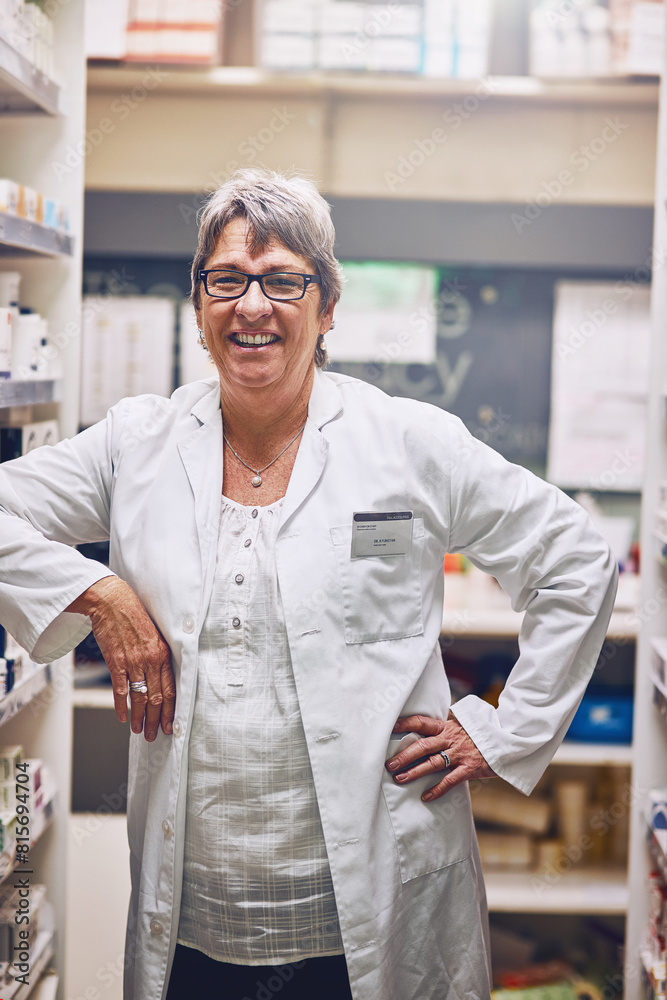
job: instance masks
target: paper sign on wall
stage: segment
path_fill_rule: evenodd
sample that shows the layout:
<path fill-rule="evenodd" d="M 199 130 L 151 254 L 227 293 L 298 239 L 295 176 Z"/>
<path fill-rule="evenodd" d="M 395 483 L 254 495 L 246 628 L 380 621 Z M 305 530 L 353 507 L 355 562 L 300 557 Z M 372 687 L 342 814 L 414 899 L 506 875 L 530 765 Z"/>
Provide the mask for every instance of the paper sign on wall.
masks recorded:
<path fill-rule="evenodd" d="M 649 378 L 650 290 L 647 286 L 625 282 L 560 282 L 556 285 L 552 357 L 551 404 L 547 474 L 549 480 L 566 489 L 586 489 L 635 492 L 641 490 L 644 466 L 646 410 Z"/>

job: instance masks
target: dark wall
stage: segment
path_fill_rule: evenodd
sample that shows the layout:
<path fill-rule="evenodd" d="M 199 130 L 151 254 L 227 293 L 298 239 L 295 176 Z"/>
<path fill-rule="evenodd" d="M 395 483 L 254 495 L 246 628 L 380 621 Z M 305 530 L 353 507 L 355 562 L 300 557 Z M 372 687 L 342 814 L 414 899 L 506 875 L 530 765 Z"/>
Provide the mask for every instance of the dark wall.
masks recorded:
<path fill-rule="evenodd" d="M 652 237 L 651 209 L 553 206 L 519 232 L 511 216 L 520 206 L 332 199 L 339 258 L 428 262 L 440 268 L 440 291 L 436 362 L 432 364 L 336 364 L 331 367 L 373 382 L 391 394 L 419 398 L 452 411 L 463 419 L 471 431 L 509 458 L 544 473 L 549 413 L 551 340 L 554 284 L 565 278 L 646 280 Z M 200 196 L 90 192 L 86 198 L 85 291 L 96 293 L 106 289 L 179 296 L 189 292 L 189 266 L 196 237 L 196 209 Z"/>

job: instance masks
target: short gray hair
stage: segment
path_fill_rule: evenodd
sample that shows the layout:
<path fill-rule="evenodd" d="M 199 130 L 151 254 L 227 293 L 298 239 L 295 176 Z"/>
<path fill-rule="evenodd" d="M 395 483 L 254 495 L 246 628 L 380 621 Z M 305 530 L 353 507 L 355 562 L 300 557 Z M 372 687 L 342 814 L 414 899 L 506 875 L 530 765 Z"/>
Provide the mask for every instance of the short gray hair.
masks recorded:
<path fill-rule="evenodd" d="M 198 274 L 214 250 L 219 237 L 230 222 L 239 217 L 247 220 L 250 248 L 254 252 L 264 249 L 270 241 L 280 242 L 291 251 L 309 260 L 320 279 L 320 313 L 339 300 L 344 281 L 341 266 L 334 255 L 335 232 L 330 213 L 330 207 L 312 182 L 302 176 L 282 174 L 264 168 L 249 167 L 236 170 L 211 196 L 201 213 L 198 240 L 192 266 L 192 301 L 196 308 L 200 307 L 201 284 Z M 318 338 L 314 361 L 320 368 L 326 364 L 327 357 L 322 338 Z"/>

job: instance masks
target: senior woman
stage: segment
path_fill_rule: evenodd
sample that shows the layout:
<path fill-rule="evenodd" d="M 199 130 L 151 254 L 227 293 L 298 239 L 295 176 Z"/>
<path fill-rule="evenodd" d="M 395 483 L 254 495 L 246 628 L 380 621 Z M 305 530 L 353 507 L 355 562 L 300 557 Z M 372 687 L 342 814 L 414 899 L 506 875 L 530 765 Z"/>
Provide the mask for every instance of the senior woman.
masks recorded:
<path fill-rule="evenodd" d="M 490 990 L 485 901 L 466 783 L 495 773 L 529 794 L 561 741 L 596 662 L 614 599 L 615 569 L 610 553 L 583 511 L 558 491 L 479 443 L 452 415 L 426 404 L 389 396 L 351 377 L 324 373 L 325 341 L 342 284 L 328 208 L 311 183 L 251 168 L 237 173 L 212 196 L 202 216 L 191 286 L 201 336 L 218 376 L 182 387 L 170 398 L 123 399 L 102 422 L 72 439 L 3 465 L 0 473 L 1 615 L 6 626 L 41 662 L 63 655 L 92 627 L 110 668 L 117 714 L 125 722 L 129 687 L 131 730 L 128 812 L 132 889 L 126 948 L 125 1000 L 176 1000 L 198 994 L 236 1000 L 325 996 L 358 1000 L 485 1000 Z M 453 708 L 438 643 L 443 601 L 443 556 L 464 551 L 473 563 L 497 577 L 525 616 L 518 659 L 496 709 L 470 696 Z M 72 544 L 110 538 L 110 568 L 85 560 Z"/>

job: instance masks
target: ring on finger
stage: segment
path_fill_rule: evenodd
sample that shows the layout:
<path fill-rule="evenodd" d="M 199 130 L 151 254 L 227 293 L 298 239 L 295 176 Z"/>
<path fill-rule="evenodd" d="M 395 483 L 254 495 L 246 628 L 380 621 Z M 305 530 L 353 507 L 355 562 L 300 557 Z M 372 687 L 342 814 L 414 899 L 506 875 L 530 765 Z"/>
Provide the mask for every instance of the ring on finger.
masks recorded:
<path fill-rule="evenodd" d="M 134 682 L 130 682 L 130 689 L 131 693 L 147 694 L 148 690 L 147 685 L 145 679 Z"/>
<path fill-rule="evenodd" d="M 445 764 L 445 767 L 448 768 L 451 766 L 451 761 L 449 756 L 447 752 L 443 750 L 438 752 L 438 753 L 442 758 Z"/>

